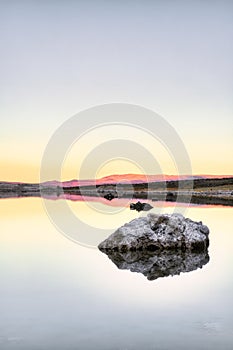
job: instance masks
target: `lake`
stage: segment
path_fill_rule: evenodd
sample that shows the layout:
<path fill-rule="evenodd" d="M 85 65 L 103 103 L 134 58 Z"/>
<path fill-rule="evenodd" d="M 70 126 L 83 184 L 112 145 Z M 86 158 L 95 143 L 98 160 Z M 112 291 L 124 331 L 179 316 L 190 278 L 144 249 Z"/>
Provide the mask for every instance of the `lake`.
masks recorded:
<path fill-rule="evenodd" d="M 114 208 L 110 213 L 109 206 L 99 202 L 95 208 L 92 203 L 72 202 L 68 204 L 74 214 L 80 218 L 80 224 L 73 228 L 70 238 L 60 232 L 51 221 L 46 213 L 42 198 L 21 198 L 0 200 L 1 233 L 0 238 L 0 276 L 1 280 L 0 295 L 1 304 L 0 323 L 0 349 L 5 350 L 73 350 L 79 349 L 83 350 L 180 349 L 222 349 L 233 349 L 233 276 L 232 272 L 233 260 L 233 237 L 232 226 L 233 208 L 219 207 L 202 207 L 194 206 L 187 209 L 185 215 L 194 220 L 201 221 L 210 228 L 209 261 L 202 269 L 150 281 L 142 274 L 120 269 L 104 254 L 94 247 L 108 235 L 123 224 L 143 214 L 121 207 Z M 62 205 L 65 201 L 46 201 L 57 212 L 61 222 L 66 221 Z M 172 211 L 173 207 L 165 207 L 163 211 Z"/>

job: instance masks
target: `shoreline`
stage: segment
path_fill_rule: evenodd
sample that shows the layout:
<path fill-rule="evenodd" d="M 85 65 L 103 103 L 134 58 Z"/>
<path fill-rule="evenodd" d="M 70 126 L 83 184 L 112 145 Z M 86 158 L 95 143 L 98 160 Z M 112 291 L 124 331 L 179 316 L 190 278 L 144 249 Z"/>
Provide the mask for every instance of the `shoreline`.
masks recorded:
<path fill-rule="evenodd" d="M 209 178 L 205 179 L 161 181 L 159 182 L 129 184 L 119 183 L 82 186 L 77 186 L 63 187 L 61 182 L 60 185 L 49 185 L 49 182 L 40 184 L 0 182 L 0 199 L 7 198 L 36 197 L 41 197 L 49 199 L 69 199 L 69 196 L 78 196 L 99 197 L 104 198 L 110 201 L 117 198 L 149 199 L 154 202 L 160 201 L 186 203 L 222 205 L 227 206 L 233 206 L 233 177 L 225 178 Z"/>

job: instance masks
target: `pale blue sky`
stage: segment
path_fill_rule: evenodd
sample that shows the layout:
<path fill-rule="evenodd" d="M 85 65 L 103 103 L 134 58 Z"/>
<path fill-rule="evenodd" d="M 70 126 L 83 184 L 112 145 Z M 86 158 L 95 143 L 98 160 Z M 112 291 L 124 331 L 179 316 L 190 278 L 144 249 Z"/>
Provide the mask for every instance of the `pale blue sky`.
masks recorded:
<path fill-rule="evenodd" d="M 0 0 L 0 7 L 0 105 L 1 125 L 0 134 L 2 145 L 1 160 L 9 162 L 20 161 L 19 154 L 23 163 L 39 163 L 46 143 L 55 129 L 68 118 L 83 109 L 99 104 L 114 102 L 122 102 L 133 103 L 153 109 L 173 125 L 184 141 L 191 158 L 194 159 L 194 172 L 229 173 L 233 171 L 231 158 L 233 145 L 233 1 L 102 1 L 26 1 Z M 198 151 L 200 155 L 199 166 L 197 159 Z"/>

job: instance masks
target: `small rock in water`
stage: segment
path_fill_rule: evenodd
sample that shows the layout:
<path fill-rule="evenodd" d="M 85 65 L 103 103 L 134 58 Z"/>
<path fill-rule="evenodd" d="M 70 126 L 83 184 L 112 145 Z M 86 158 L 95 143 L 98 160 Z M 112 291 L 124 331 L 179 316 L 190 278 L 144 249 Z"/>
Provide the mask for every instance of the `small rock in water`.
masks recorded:
<path fill-rule="evenodd" d="M 142 211 L 148 211 L 152 209 L 153 207 L 148 203 L 142 203 L 139 201 L 136 203 L 130 203 L 130 208 L 131 210 L 135 210 L 139 212 Z"/>
<path fill-rule="evenodd" d="M 116 197 L 111 193 L 107 193 L 109 194 L 104 195 L 104 198 L 110 201 Z"/>
<path fill-rule="evenodd" d="M 99 245 L 99 249 L 103 251 L 117 251 L 122 252 L 138 250 L 156 251 L 167 250 L 196 251 L 197 252 L 207 250 L 209 243 L 209 231 L 208 227 L 199 222 L 196 222 L 189 219 L 180 214 L 165 214 L 159 215 L 152 213 L 145 217 L 137 218 L 126 224 L 118 229 Z"/>

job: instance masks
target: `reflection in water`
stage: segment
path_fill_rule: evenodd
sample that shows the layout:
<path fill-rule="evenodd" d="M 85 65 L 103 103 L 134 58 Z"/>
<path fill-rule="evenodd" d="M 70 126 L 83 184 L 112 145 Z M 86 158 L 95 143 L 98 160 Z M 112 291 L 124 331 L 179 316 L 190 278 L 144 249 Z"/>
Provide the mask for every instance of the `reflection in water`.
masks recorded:
<path fill-rule="evenodd" d="M 183 273 L 173 278 L 160 278 L 151 283 L 143 275 L 119 270 L 107 257 L 96 250 L 87 249 L 64 238 L 50 222 L 43 208 L 43 201 L 39 199 L 14 200 L 0 200 L 1 232 L 0 238 L 1 316 L 0 349 L 5 350 L 42 350 L 84 349 L 94 350 L 133 349 L 137 350 L 144 349 L 188 349 L 192 350 L 209 349 L 213 350 L 232 349 L 233 300 L 232 253 L 233 240 L 232 223 L 233 208 L 206 209 L 189 208 L 189 217 L 207 223 L 211 231 L 209 254 L 212 261 L 202 269 L 192 273 Z M 126 213 L 118 215 L 96 216 L 95 222 L 101 227 L 108 220 L 109 229 L 132 220 L 137 213 L 128 209 Z M 80 202 L 77 207 L 85 219 L 94 221 L 88 207 Z M 79 226 L 75 229 L 84 235 L 92 235 L 87 225 L 85 232 Z M 97 245 L 104 238 L 97 235 L 96 239 Z M 154 252 L 146 260 L 153 259 Z M 131 261 L 125 259 L 128 266 Z M 59 212 L 64 221 L 65 216 Z M 149 266 L 144 262 L 145 269 Z"/>
<path fill-rule="evenodd" d="M 171 251 L 171 250 L 156 252 L 152 252 L 143 250 L 145 251 L 129 251 L 125 252 L 111 251 L 104 251 L 104 253 L 108 255 L 109 259 L 120 269 L 126 269 L 132 272 L 142 273 L 149 280 L 154 280 L 160 277 L 165 277 L 169 276 L 178 275 L 182 272 L 188 272 L 193 271 L 203 266 L 209 262 L 209 255 L 207 250 L 199 253 L 193 252 Z"/>
<path fill-rule="evenodd" d="M 122 182 L 112 182 L 114 177 L 110 177 L 110 182 L 103 183 L 104 180 L 96 181 L 85 180 L 81 182 L 76 180 L 63 182 L 53 181 L 45 182 L 40 184 L 9 182 L 0 182 L 0 198 L 41 197 L 52 200 L 65 199 L 73 201 L 83 201 L 85 197 L 93 197 L 95 201 L 101 201 L 110 202 L 116 199 L 123 199 L 130 200 L 135 199 L 139 200 L 150 201 L 150 206 L 153 207 L 160 202 L 177 203 L 190 203 L 198 205 L 212 205 L 233 206 L 233 176 L 221 176 L 217 178 L 209 176 L 196 178 L 175 180 L 139 183 L 133 181 L 129 183 Z M 143 208 L 139 205 L 135 207 L 136 204 L 133 200 L 131 209 L 142 210 L 149 210 L 149 204 L 145 203 L 148 209 Z"/>

